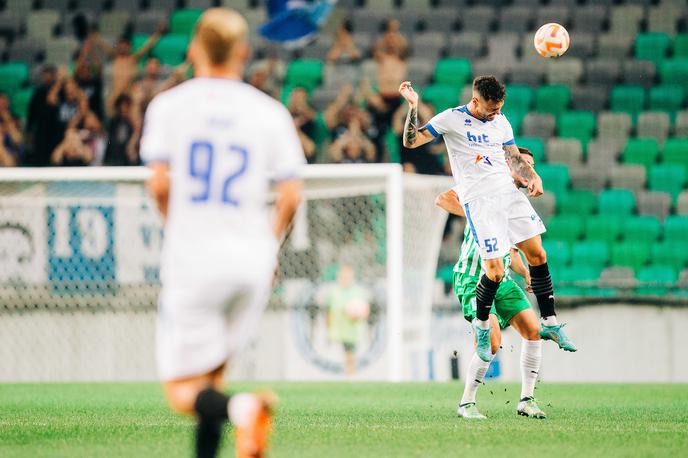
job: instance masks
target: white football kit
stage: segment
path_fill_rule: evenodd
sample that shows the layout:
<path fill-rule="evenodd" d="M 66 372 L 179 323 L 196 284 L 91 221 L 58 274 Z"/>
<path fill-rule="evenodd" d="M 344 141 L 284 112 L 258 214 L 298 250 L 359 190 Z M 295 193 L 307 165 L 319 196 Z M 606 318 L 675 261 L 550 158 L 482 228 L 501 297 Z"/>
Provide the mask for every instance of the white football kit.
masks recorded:
<path fill-rule="evenodd" d="M 141 157 L 145 163 L 164 162 L 169 164 L 171 185 L 160 272 L 162 287 L 160 295 L 157 331 L 157 358 L 159 375 L 164 381 L 207 373 L 219 367 L 250 339 L 267 302 L 277 257 L 278 244 L 272 232 L 267 204 L 270 182 L 298 177 L 304 156 L 291 116 L 280 103 L 252 87 L 239 81 L 210 78 L 195 78 L 157 96 L 150 104 L 146 113 L 141 144 Z"/>
<path fill-rule="evenodd" d="M 544 225 L 525 195 L 516 189 L 502 147 L 515 144 L 512 128 L 506 117 L 500 114 L 491 121 L 483 121 L 473 117 L 466 105 L 446 110 L 434 116 L 424 127 L 435 137 L 443 136 L 447 149 L 453 176 L 457 185 L 454 189 L 464 207 L 468 222 L 483 259 L 501 258 L 508 253 L 511 246 L 545 232 Z"/>

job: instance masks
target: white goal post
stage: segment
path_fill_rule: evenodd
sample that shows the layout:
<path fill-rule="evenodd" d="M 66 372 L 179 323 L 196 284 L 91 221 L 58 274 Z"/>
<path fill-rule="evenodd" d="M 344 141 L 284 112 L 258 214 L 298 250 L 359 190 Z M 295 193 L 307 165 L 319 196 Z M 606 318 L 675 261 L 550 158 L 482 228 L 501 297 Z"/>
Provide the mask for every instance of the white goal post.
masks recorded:
<path fill-rule="evenodd" d="M 355 373 L 348 376 L 358 379 L 402 381 L 427 379 L 431 308 L 435 272 L 446 214 L 434 206 L 435 195 L 453 185 L 450 178 L 404 174 L 398 164 L 334 165 L 309 165 L 304 168 L 304 201 L 281 251 L 279 275 L 264 322 L 256 341 L 232 368 L 232 377 L 248 379 L 337 379 L 344 376 L 346 351 L 354 358 Z M 82 168 L 28 168 L 0 169 L 0 354 L 0 381 L 59 380 L 146 380 L 154 378 L 153 346 L 158 280 L 158 255 L 163 234 L 161 221 L 143 186 L 149 172 L 145 167 L 86 167 Z M 346 304 L 346 320 L 337 322 L 335 291 L 346 296 L 351 290 L 341 287 L 339 274 L 347 267 L 352 271 L 361 297 Z M 354 317 L 350 304 L 367 303 L 360 315 Z"/>

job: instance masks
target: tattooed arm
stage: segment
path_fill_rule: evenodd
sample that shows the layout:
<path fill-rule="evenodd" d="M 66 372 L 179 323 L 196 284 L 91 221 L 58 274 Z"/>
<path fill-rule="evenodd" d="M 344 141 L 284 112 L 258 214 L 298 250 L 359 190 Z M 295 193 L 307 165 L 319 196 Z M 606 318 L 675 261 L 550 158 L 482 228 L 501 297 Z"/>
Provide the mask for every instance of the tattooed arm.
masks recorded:
<path fill-rule="evenodd" d="M 543 187 L 541 179 L 530 165 L 524 160 L 515 144 L 513 144 L 504 146 L 505 156 L 507 162 L 513 174 L 520 178 L 523 183 L 527 184 L 528 191 L 530 196 L 538 196 L 543 194 Z"/>
<path fill-rule="evenodd" d="M 404 126 L 403 135 L 403 146 L 407 148 L 416 148 L 434 140 L 434 136 L 424 128 L 418 129 L 418 108 L 419 96 L 411 86 L 410 82 L 405 82 L 400 85 L 399 91 L 409 104 L 409 108 Z"/>

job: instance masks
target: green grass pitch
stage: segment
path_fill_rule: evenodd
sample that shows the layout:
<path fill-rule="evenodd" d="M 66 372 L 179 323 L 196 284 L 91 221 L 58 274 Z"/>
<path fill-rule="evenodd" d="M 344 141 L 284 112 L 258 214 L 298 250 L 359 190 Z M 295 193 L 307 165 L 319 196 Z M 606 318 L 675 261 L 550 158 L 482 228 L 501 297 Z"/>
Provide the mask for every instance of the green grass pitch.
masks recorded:
<path fill-rule="evenodd" d="M 457 383 L 388 384 L 378 383 L 271 383 L 281 400 L 271 456 L 277 458 L 297 457 L 358 458 L 369 457 L 588 456 L 688 456 L 688 385 L 652 384 L 625 385 L 611 384 L 539 384 L 536 394 L 549 419 L 542 421 L 517 416 L 515 412 L 519 385 L 488 382 L 479 393 L 479 405 L 489 419 L 478 424 L 455 417 L 455 406 L 463 386 Z M 193 426 L 191 420 L 168 412 L 158 384 L 120 383 L 111 384 L 0 384 L 0 457 L 191 457 Z M 231 437 L 228 433 L 220 456 L 233 456 Z M 254 389 L 267 385 L 235 384 L 234 389 Z"/>

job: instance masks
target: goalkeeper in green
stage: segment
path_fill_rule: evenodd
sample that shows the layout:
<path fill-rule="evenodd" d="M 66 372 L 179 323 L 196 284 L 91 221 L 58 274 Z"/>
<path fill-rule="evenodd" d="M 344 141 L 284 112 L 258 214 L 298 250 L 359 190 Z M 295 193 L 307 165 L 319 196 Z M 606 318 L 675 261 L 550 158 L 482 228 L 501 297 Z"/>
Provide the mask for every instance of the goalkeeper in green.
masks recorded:
<path fill-rule="evenodd" d="M 530 290 L 530 275 L 517 249 L 513 246 L 508 254 L 504 256 L 505 275 L 500 284 L 490 311 L 489 320 L 491 329 L 490 340 L 492 356 L 497 353 L 501 343 L 501 330 L 510 325 L 523 337 L 520 364 L 522 379 L 522 388 L 517 410 L 519 415 L 537 418 L 545 418 L 545 413 L 538 407 L 533 394 L 540 367 L 542 352 L 542 344 L 538 320 L 524 292 L 510 276 L 510 269 L 525 278 L 527 289 Z M 454 291 L 462 306 L 464 317 L 472 323 L 476 316 L 476 288 L 482 274 L 482 266 L 479 249 L 468 225 L 465 230 L 460 257 L 454 269 L 453 281 Z M 474 354 L 469 367 L 464 392 L 458 408 L 459 416 L 469 419 L 486 419 L 476 408 L 476 393 L 490 364 Z M 437 196 L 436 204 L 448 212 L 460 216 L 465 216 L 463 207 L 455 191 L 451 189 Z M 519 148 L 523 157 L 533 165 L 532 153 L 526 149 Z"/>

